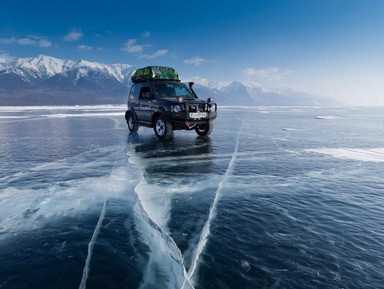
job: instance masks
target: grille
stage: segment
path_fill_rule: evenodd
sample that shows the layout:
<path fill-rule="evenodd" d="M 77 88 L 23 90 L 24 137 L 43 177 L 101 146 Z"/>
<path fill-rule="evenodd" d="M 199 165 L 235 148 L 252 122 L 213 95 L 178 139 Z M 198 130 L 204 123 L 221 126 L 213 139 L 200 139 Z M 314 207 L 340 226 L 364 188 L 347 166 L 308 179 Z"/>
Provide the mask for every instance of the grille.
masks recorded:
<path fill-rule="evenodd" d="M 189 104 L 188 106 L 188 110 L 191 112 L 205 112 L 206 110 L 206 105 L 204 104 Z"/>

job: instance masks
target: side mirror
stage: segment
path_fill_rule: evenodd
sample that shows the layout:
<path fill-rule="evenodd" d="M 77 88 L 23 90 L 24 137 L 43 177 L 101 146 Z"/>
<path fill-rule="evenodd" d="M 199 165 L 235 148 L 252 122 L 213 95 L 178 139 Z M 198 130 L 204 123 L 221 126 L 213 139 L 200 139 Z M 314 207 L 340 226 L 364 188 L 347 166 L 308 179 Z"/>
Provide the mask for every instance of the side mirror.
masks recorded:
<path fill-rule="evenodd" d="M 194 82 L 188 82 L 189 88 L 192 92 L 195 98 L 199 98 L 198 97 L 194 91 L 193 88 Z"/>
<path fill-rule="evenodd" d="M 212 101 L 212 99 L 210 97 L 207 99 L 207 103 L 211 103 Z"/>

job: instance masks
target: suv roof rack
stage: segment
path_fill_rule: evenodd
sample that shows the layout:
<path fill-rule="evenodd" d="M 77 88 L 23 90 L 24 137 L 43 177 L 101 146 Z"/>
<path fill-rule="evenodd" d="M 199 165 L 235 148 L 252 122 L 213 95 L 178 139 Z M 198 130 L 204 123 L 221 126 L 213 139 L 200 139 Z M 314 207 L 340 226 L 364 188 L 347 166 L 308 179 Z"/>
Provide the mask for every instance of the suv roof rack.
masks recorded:
<path fill-rule="evenodd" d="M 135 83 L 148 81 L 155 80 L 167 80 L 180 81 L 178 74 L 174 68 L 162 66 L 146 66 L 148 67 L 140 68 L 134 71 L 131 77 L 132 82 Z"/>

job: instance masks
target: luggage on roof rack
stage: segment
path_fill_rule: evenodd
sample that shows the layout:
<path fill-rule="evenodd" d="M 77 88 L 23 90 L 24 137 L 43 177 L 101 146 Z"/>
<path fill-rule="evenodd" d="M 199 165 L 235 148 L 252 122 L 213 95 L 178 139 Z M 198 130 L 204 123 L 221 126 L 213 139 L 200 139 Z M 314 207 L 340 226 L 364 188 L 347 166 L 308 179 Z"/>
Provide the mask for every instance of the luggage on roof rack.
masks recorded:
<path fill-rule="evenodd" d="M 134 83 L 151 80 L 173 80 L 180 81 L 177 73 L 174 69 L 170 67 L 160 66 L 146 66 L 148 67 L 141 68 L 134 71 L 131 78 L 132 82 Z"/>

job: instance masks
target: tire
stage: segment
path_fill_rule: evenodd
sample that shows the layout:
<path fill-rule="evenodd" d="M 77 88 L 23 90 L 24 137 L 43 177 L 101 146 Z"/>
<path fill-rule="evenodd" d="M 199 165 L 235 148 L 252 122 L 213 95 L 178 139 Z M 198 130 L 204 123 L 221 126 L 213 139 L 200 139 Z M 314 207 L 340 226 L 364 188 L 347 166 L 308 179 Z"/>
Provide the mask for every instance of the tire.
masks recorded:
<path fill-rule="evenodd" d="M 154 131 L 157 137 L 162 140 L 168 140 L 172 138 L 173 136 L 173 128 L 171 123 L 162 116 L 160 115 L 155 119 L 154 126 Z"/>
<path fill-rule="evenodd" d="M 208 136 L 212 133 L 213 129 L 213 122 L 211 121 L 209 121 L 204 124 L 200 125 L 197 125 L 195 129 L 196 133 L 200 136 Z"/>
<path fill-rule="evenodd" d="M 139 127 L 137 120 L 136 114 L 132 111 L 126 111 L 125 116 L 125 117 L 129 131 L 132 132 L 137 132 Z"/>

